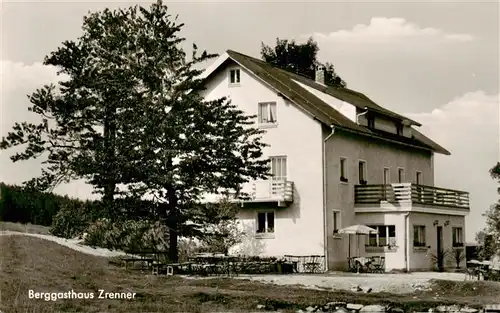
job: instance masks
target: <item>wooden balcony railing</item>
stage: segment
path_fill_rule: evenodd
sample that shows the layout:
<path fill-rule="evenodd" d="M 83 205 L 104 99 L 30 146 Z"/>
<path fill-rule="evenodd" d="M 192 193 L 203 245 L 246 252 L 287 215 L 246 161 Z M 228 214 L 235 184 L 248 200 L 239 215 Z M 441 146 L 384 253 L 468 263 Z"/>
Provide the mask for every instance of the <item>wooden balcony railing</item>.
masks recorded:
<path fill-rule="evenodd" d="M 404 202 L 418 204 L 456 208 L 465 209 L 470 209 L 469 202 L 469 193 L 461 191 L 447 189 L 429 186 L 406 183 L 382 185 L 355 185 L 355 204 L 376 204 L 382 201 L 395 202 Z"/>
<path fill-rule="evenodd" d="M 250 201 L 255 202 L 271 202 L 276 201 L 293 202 L 293 182 L 286 180 L 262 180 L 258 181 L 254 181 L 252 184 L 252 190 L 250 194 Z"/>

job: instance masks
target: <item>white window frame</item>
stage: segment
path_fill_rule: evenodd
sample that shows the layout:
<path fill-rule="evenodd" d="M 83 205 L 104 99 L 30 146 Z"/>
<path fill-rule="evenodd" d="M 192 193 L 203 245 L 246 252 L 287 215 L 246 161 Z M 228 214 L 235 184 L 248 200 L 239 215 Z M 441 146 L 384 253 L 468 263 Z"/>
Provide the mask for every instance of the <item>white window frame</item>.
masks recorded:
<path fill-rule="evenodd" d="M 342 222 L 342 215 L 341 210 L 335 209 L 333 210 L 332 211 L 332 219 L 333 233 L 334 237 L 340 237 L 340 234 L 338 234 L 338 230 L 341 229 Z"/>
<path fill-rule="evenodd" d="M 379 231 L 379 233 L 375 234 L 370 234 L 368 238 L 368 245 L 366 246 L 373 247 L 380 247 L 391 246 L 395 246 L 397 242 L 397 238 L 396 233 L 397 235 L 396 229 L 396 225 L 366 225 Z M 380 231 L 379 229 L 383 227 L 387 228 L 386 229 L 386 244 L 384 245 L 380 245 Z M 376 245 L 370 245 L 370 236 L 376 236 Z M 390 237 L 389 234 L 389 227 L 394 227 L 394 231 L 395 235 L 394 237 Z M 395 238 L 392 241 L 391 238 Z"/>
<path fill-rule="evenodd" d="M 406 180 L 405 173 L 405 169 L 402 167 L 398 167 L 398 183 L 404 183 Z"/>
<path fill-rule="evenodd" d="M 343 156 L 341 156 L 339 162 L 339 178 L 342 183 L 347 183 L 348 181 L 348 158 Z M 346 180 L 341 180 L 344 179 Z M 344 173 L 344 177 L 343 175 Z"/>
<path fill-rule="evenodd" d="M 427 244 L 426 243 L 426 229 L 425 225 L 413 225 L 413 237 L 414 235 L 413 242 L 413 247 L 416 248 L 425 248 Z M 422 239 L 422 238 L 415 238 L 415 230 L 418 229 L 419 231 L 419 237 L 423 237 L 423 240 L 424 241 L 419 240 Z M 417 245 L 414 244 L 417 243 Z"/>
<path fill-rule="evenodd" d="M 260 210 L 256 212 L 255 228 L 255 232 L 256 236 L 274 236 L 276 229 L 276 214 L 275 210 Z M 263 232 L 259 232 L 259 214 L 265 214 L 265 219 L 264 223 L 265 223 Z M 269 221 L 268 214 L 270 213 L 274 214 L 273 215 L 273 226 L 272 230 L 268 227 Z"/>
<path fill-rule="evenodd" d="M 230 68 L 228 73 L 228 77 L 229 85 L 232 86 L 239 86 L 241 82 L 241 70 L 238 68 Z M 235 81 L 233 82 L 232 80 L 233 76 L 233 72 L 235 76 L 234 75 Z"/>
<path fill-rule="evenodd" d="M 277 102 L 275 101 L 269 101 L 267 102 L 259 102 L 258 105 L 258 122 L 259 126 L 275 126 L 278 124 L 277 117 L 278 109 Z M 261 111 L 264 111 L 260 108 L 265 106 L 265 110 L 267 114 L 267 119 L 268 120 L 264 121 L 262 114 L 261 116 Z M 274 107 L 274 121 L 269 118 L 273 115 L 273 110 L 270 108 Z"/>
<path fill-rule="evenodd" d="M 464 235 L 463 237 L 463 227 L 459 226 L 461 227 L 452 227 L 452 247 L 463 247 L 464 243 L 463 242 Z"/>
<path fill-rule="evenodd" d="M 420 185 L 422 185 L 423 176 L 422 171 L 416 171 L 415 174 L 415 184 Z"/>
<path fill-rule="evenodd" d="M 362 181 L 360 175 L 359 166 L 362 162 L 363 166 L 363 170 L 362 168 L 363 175 L 363 179 L 366 183 L 367 181 L 367 161 L 362 159 L 359 159 L 358 162 L 358 178 L 360 185 Z"/>
<path fill-rule="evenodd" d="M 269 162 L 271 178 L 273 180 L 287 180 L 288 172 L 288 163 L 287 156 L 285 155 L 278 155 L 276 156 L 270 156 L 269 158 Z M 281 175 L 274 175 L 273 172 L 273 160 L 276 160 L 276 164 L 278 163 L 278 159 L 280 162 L 280 167 Z M 279 172 L 276 169 L 275 172 Z M 283 164 L 283 160 L 284 162 L 284 167 Z M 283 174 L 284 171 L 284 176 Z"/>
<path fill-rule="evenodd" d="M 384 185 L 388 185 L 391 184 L 391 174 L 390 167 L 384 167 L 383 170 L 382 176 L 382 181 Z M 386 169 L 388 174 L 387 177 L 387 181 L 386 178 Z"/>

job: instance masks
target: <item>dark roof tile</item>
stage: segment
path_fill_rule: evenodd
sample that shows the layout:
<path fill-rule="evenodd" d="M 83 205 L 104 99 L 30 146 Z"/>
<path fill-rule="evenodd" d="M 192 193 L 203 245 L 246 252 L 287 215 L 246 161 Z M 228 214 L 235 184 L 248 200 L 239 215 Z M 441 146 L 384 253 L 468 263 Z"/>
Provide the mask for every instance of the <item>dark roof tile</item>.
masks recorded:
<path fill-rule="evenodd" d="M 412 138 L 409 138 L 386 132 L 367 128 L 354 122 L 339 112 L 334 108 L 299 85 L 294 80 L 325 93 L 342 101 L 347 102 L 361 109 L 367 108 L 389 117 L 401 120 L 408 120 L 415 125 L 420 126 L 420 124 L 394 112 L 388 110 L 376 104 L 363 94 L 346 88 L 339 88 L 321 85 L 308 78 L 279 69 L 261 60 L 228 49 L 227 53 L 231 59 L 250 71 L 283 96 L 314 116 L 318 120 L 328 126 L 335 125 L 343 130 L 404 145 L 408 145 L 443 154 L 450 155 L 448 151 L 412 127 Z"/>

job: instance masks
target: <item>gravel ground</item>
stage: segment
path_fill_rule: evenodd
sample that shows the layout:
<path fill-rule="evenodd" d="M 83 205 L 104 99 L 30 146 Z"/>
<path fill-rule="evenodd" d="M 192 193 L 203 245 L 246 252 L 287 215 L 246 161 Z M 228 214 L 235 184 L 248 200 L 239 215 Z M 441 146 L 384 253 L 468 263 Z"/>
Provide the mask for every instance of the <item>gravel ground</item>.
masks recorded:
<path fill-rule="evenodd" d="M 363 288 L 371 288 L 373 292 L 387 292 L 401 294 L 414 292 L 415 290 L 428 288 L 431 279 L 462 281 L 464 280 L 464 274 L 454 273 L 420 272 L 422 273 L 398 274 L 361 274 L 339 273 L 330 273 L 322 275 L 251 275 L 242 275 L 237 278 L 244 279 L 248 279 L 268 283 L 280 285 L 301 285 L 307 288 L 319 289 L 344 290 L 348 290 L 356 286 Z"/>

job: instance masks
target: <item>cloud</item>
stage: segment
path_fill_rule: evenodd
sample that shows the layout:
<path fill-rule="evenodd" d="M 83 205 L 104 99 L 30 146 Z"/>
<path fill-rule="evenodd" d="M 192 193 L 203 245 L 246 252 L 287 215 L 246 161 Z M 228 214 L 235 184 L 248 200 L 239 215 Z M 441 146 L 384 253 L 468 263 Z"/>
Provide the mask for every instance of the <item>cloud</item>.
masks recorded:
<path fill-rule="evenodd" d="M 497 200 L 496 185 L 487 172 L 498 161 L 500 144 L 499 129 L 499 95 L 489 95 L 481 91 L 467 93 L 454 99 L 442 106 L 426 113 L 409 113 L 405 115 L 422 123 L 421 131 L 446 148 L 451 152 L 451 156 L 435 155 L 435 185 L 446 188 L 464 190 L 470 192 L 471 212 L 467 220 L 466 232 L 468 241 L 473 240 L 475 232 L 484 227 L 484 218 L 480 216 L 489 206 Z"/>
<path fill-rule="evenodd" d="M 19 62 L 14 62 L 6 60 L 0 60 L 0 98 L 1 102 L 0 111 L 1 117 L 0 136 L 4 136 L 12 127 L 16 121 L 23 121 L 27 119 L 31 120 L 37 116 L 28 112 L 29 101 L 26 96 L 32 93 L 38 88 L 44 87 L 43 85 L 52 83 L 56 84 L 59 80 L 62 80 L 61 76 L 58 76 L 56 68 L 51 66 L 46 66 L 39 62 L 34 63 L 30 65 Z"/>
<path fill-rule="evenodd" d="M 21 62 L 14 62 L 7 60 L 1 60 L 0 63 L 1 68 L 0 75 L 0 80 L 2 83 L 0 89 L 0 95 L 3 97 L 15 91 L 18 92 L 22 90 L 33 91 L 32 87 L 39 87 L 46 83 L 57 83 L 57 71 L 55 67 L 43 65 L 42 63 L 38 62 L 28 65 Z"/>
<path fill-rule="evenodd" d="M 312 35 L 317 41 L 326 41 L 354 43 L 374 43 L 383 44 L 389 42 L 397 42 L 415 40 L 432 40 L 440 42 L 466 42 L 474 40 L 473 36 L 469 34 L 448 33 L 440 29 L 428 27 L 422 28 L 415 24 L 407 21 L 403 18 L 372 17 L 369 25 L 361 24 L 356 25 L 350 30 L 339 30 L 327 34 L 321 33 L 313 33 Z M 312 36 L 308 35 L 306 37 Z"/>
<path fill-rule="evenodd" d="M 27 110 L 30 105 L 27 95 L 32 93 L 38 88 L 50 83 L 57 84 L 58 81 L 64 80 L 64 76 L 58 76 L 56 67 L 46 66 L 38 62 L 31 64 L 27 64 L 5 60 L 0 60 L 0 138 L 10 132 L 15 122 L 21 122 L 26 121 L 36 123 L 40 121 L 37 114 L 32 113 Z M 10 184 L 19 184 L 34 177 L 40 175 L 41 159 L 23 161 L 14 163 L 10 160 L 10 156 L 16 152 L 22 151 L 22 148 L 14 148 L 12 149 L 0 151 L 0 182 L 4 182 Z M 83 198 L 95 198 L 96 196 L 91 194 L 91 187 L 80 181 L 76 181 L 69 184 L 62 185 L 55 190 L 58 193 Z"/>

